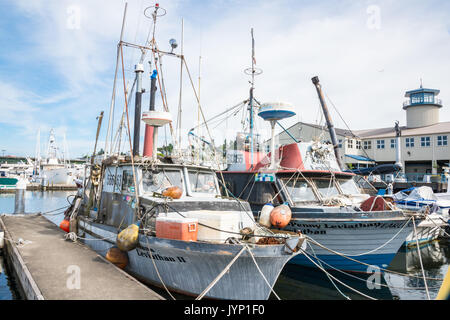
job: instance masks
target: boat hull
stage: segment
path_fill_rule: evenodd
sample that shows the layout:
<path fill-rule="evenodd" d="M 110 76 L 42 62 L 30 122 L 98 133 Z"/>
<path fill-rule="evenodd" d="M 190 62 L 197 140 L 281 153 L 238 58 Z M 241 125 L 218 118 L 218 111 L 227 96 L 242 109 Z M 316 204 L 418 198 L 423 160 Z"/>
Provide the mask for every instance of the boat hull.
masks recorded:
<path fill-rule="evenodd" d="M 52 169 L 44 169 L 41 171 L 42 185 L 44 186 L 57 185 L 76 186 L 74 179 L 75 177 L 71 169 L 67 168 L 54 168 Z"/>
<path fill-rule="evenodd" d="M 199 296 L 210 284 L 227 266 L 231 261 L 242 249 L 242 245 L 220 244 L 215 244 L 199 242 L 190 242 L 158 238 L 140 235 L 138 248 L 128 252 L 129 263 L 125 270 L 145 283 L 160 286 L 164 285 L 172 291 L 192 296 Z M 258 270 L 248 251 L 244 251 L 227 272 L 212 288 L 205 296 L 205 298 L 235 300 L 261 300 L 268 299 L 271 292 L 270 288 Z M 269 284 L 273 287 L 283 267 L 295 254 L 287 253 L 284 245 L 256 246 L 251 250 L 260 269 L 266 278 Z M 86 239 L 85 243 L 104 257 L 111 246 L 115 246 L 116 229 L 99 224 L 80 221 L 79 226 L 79 234 Z"/>
<path fill-rule="evenodd" d="M 299 231 L 303 234 L 309 236 L 313 241 L 308 241 L 308 246 L 306 252 L 313 259 L 316 257 L 323 261 L 323 267 L 326 269 L 336 269 L 348 271 L 370 273 L 374 272 L 374 268 L 386 268 L 390 263 L 398 251 L 413 228 L 412 222 L 407 219 L 378 219 L 374 221 L 367 221 L 367 219 L 311 220 L 307 219 L 295 218 L 291 223 L 289 227 L 295 231 Z M 315 265 L 308 258 L 300 256 L 296 256 L 288 263 L 311 267 Z M 321 245 L 314 244 L 314 240 Z"/>

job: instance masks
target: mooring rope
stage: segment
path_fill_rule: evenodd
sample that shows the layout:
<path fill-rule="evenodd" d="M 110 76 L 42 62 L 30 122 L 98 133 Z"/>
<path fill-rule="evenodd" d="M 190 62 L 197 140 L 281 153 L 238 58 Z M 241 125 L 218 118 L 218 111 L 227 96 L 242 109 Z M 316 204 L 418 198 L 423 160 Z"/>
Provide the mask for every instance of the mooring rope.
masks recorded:
<path fill-rule="evenodd" d="M 306 235 L 305 236 L 309 242 L 310 241 L 314 244 L 332 253 L 340 256 L 344 258 L 360 264 L 368 266 L 373 266 L 371 265 L 366 263 L 349 257 L 334 250 L 326 247 L 319 243 L 313 239 Z M 419 276 L 402 273 L 380 267 L 378 267 L 379 269 L 388 273 L 391 273 L 403 276 L 418 278 L 422 279 L 423 278 Z M 443 281 L 443 278 L 434 278 L 428 277 L 427 280 L 432 280 Z"/>
<path fill-rule="evenodd" d="M 205 289 L 195 300 L 201 300 L 211 289 L 223 276 L 231 267 L 234 263 L 241 255 L 246 249 L 246 248 L 244 245 L 241 250 L 239 252 L 230 262 L 224 269 Z"/>
<path fill-rule="evenodd" d="M 266 278 L 263 273 L 256 261 L 253 254 L 247 244 L 245 244 L 245 246 L 247 249 L 252 259 L 255 264 L 256 267 L 266 283 L 270 289 L 273 294 L 275 295 L 278 300 L 282 300 L 280 298 L 273 289 L 273 286 L 271 286 Z"/>
<path fill-rule="evenodd" d="M 329 273 L 322 267 L 315 262 L 312 258 L 310 258 L 308 253 L 302 249 L 300 249 L 308 260 L 309 260 L 317 267 L 326 274 L 342 285 L 355 292 L 360 295 L 372 300 L 377 300 L 377 299 L 367 295 L 355 289 L 341 281 Z"/>
<path fill-rule="evenodd" d="M 426 292 L 428 300 L 431 300 L 427 284 L 425 273 L 422 260 L 419 243 L 417 234 L 415 221 L 414 217 L 412 217 L 414 230 L 414 234 L 417 246 L 418 255 L 422 273 L 424 281 L 425 289 L 426 287 Z"/>

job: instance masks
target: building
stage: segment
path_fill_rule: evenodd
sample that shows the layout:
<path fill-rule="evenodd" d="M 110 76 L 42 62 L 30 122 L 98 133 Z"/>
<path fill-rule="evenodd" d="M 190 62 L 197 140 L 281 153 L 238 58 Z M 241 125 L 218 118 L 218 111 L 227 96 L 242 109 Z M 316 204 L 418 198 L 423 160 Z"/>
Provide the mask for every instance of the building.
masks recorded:
<path fill-rule="evenodd" d="M 437 97 L 441 91 L 434 89 L 421 88 L 409 91 L 404 95 L 407 99 L 403 105 L 406 115 L 406 126 L 400 126 L 401 134 L 400 141 L 401 161 L 405 174 L 431 175 L 442 174 L 445 166 L 449 166 L 450 158 L 450 147 L 449 143 L 450 133 L 450 122 L 440 122 L 439 112 L 443 105 L 441 100 Z M 394 123 L 392 127 L 363 130 L 348 130 L 336 128 L 336 134 L 339 140 L 339 146 L 341 161 L 351 168 L 370 166 L 376 164 L 391 164 L 396 163 L 396 150 L 397 146 L 396 129 Z M 316 139 L 323 141 L 331 141 L 327 128 L 317 125 L 299 122 L 282 132 L 276 136 L 278 146 L 292 143 L 296 140 L 306 141 Z M 270 141 L 266 141 L 266 146 L 270 145 Z"/>

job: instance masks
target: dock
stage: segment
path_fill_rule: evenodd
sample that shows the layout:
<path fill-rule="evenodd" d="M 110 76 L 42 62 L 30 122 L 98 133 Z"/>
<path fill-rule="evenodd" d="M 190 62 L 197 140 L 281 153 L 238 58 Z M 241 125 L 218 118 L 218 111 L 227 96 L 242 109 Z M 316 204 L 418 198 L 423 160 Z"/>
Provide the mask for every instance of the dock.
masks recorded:
<path fill-rule="evenodd" d="M 111 263 L 84 244 L 64 239 L 64 232 L 51 222 L 41 215 L 34 214 L 30 215 L 0 215 L 0 230 L 5 231 L 4 252 L 27 300 L 165 300 L 161 296 L 128 274 Z"/>

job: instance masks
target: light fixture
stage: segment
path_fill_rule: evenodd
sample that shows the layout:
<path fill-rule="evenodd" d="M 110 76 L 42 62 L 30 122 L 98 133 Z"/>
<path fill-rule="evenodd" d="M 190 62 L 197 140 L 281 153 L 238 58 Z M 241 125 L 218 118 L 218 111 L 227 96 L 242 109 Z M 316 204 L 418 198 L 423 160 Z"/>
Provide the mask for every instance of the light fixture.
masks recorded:
<path fill-rule="evenodd" d="M 173 38 L 169 40 L 169 43 L 171 47 L 171 53 L 173 53 L 173 50 L 177 48 L 178 46 L 178 45 L 175 39 L 174 40 Z"/>

